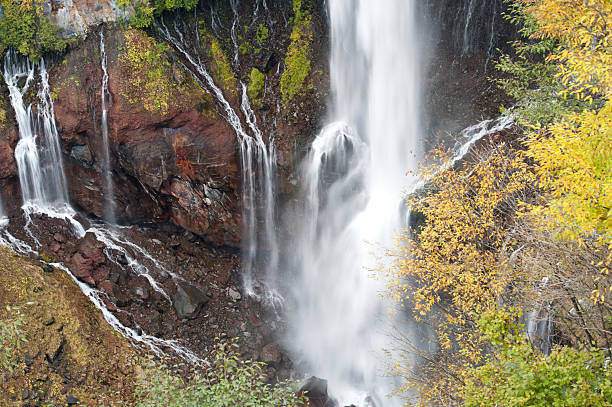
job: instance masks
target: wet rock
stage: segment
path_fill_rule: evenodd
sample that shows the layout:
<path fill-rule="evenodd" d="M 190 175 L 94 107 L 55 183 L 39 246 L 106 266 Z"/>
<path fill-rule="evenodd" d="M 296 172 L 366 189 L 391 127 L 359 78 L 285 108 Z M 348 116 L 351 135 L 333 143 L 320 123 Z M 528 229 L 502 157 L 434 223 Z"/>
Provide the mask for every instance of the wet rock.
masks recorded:
<path fill-rule="evenodd" d="M 187 283 L 178 283 L 177 288 L 177 292 L 173 300 L 173 305 L 177 314 L 180 319 L 192 318 L 195 317 L 199 309 L 209 301 L 209 297 L 199 288 Z"/>
<path fill-rule="evenodd" d="M 309 400 L 309 407 L 332 407 L 337 406 L 337 403 L 330 399 L 327 390 L 328 384 L 327 380 L 321 379 L 312 375 L 302 386 L 299 391 L 298 394 L 306 396 Z"/>
<path fill-rule="evenodd" d="M 0 141 L 0 178 L 6 178 L 17 175 L 17 169 L 16 162 L 14 158 L 14 154 L 10 144 L 5 141 Z"/>
<path fill-rule="evenodd" d="M 89 231 L 85 236 L 79 245 L 78 252 L 72 256 L 70 268 L 76 277 L 89 284 L 93 285 L 108 278 L 109 271 L 103 266 L 106 259 L 103 250 L 105 245 L 97 240 L 94 234 Z"/>
<path fill-rule="evenodd" d="M 135 286 L 137 287 L 133 287 L 130 291 L 135 297 L 141 300 L 145 300 L 148 299 L 150 294 L 148 289 L 144 287 L 140 286 Z"/>
<path fill-rule="evenodd" d="M 71 150 L 70 156 L 80 162 L 83 166 L 87 167 L 91 167 L 93 163 L 92 153 L 87 145 L 75 145 Z"/>
<path fill-rule="evenodd" d="M 53 237 L 57 242 L 61 243 L 65 243 L 67 240 L 67 239 L 63 234 L 59 233 L 55 233 L 53 236 Z"/>
<path fill-rule="evenodd" d="M 261 358 L 263 362 L 268 363 L 272 363 L 276 364 L 280 363 L 282 357 L 281 350 L 281 346 L 277 343 L 270 343 L 262 348 L 261 353 Z"/>
<path fill-rule="evenodd" d="M 79 400 L 75 397 L 71 395 L 68 395 L 66 399 L 67 405 L 75 405 L 79 403 Z"/>
<path fill-rule="evenodd" d="M 235 290 L 231 287 L 227 289 L 227 293 L 230 298 L 235 302 L 240 300 L 242 298 L 240 293 L 236 290 Z"/>

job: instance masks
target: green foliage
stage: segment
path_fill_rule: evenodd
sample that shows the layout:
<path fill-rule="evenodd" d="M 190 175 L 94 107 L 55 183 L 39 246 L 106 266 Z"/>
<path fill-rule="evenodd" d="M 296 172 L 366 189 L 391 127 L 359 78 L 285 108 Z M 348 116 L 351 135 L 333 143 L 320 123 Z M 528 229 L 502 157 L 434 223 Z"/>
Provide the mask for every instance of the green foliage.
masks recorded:
<path fill-rule="evenodd" d="M 137 388 L 138 407 L 183 407 L 187 406 L 210 407 L 231 407 L 235 406 L 266 407 L 296 406 L 303 400 L 296 395 L 290 383 L 280 383 L 273 386 L 265 383 L 264 363 L 240 359 L 235 342 L 222 343 L 217 338 L 217 344 L 211 352 L 209 363 L 202 373 L 198 373 L 189 379 L 184 379 L 179 376 L 173 375 L 168 368 L 154 365 L 147 369 Z"/>
<path fill-rule="evenodd" d="M 213 58 L 215 62 L 216 68 L 214 71 L 217 79 L 225 90 L 235 94 L 236 90 L 236 79 L 225 54 L 218 40 L 213 38 L 210 47 Z"/>
<path fill-rule="evenodd" d="M 502 54 L 495 64 L 496 69 L 504 74 L 501 78 L 492 79 L 494 83 L 517 102 L 512 112 L 517 119 L 524 124 L 547 123 L 560 118 L 565 114 L 582 110 L 589 105 L 575 97 L 561 97 L 560 93 L 565 87 L 558 75 L 559 71 L 559 66 L 551 61 L 546 57 L 559 48 L 559 42 L 553 38 L 533 39 L 531 37 L 538 27 L 537 19 L 525 13 L 525 7 L 518 3 L 513 2 L 508 4 L 509 10 L 503 17 L 518 26 L 522 39 L 511 42 L 513 54 Z"/>
<path fill-rule="evenodd" d="M 119 90 L 121 95 L 127 99 L 131 104 L 139 104 L 147 111 L 164 115 L 168 113 L 171 106 L 176 107 L 188 106 L 194 98 L 200 98 L 202 94 L 201 90 L 194 82 L 192 77 L 177 69 L 171 64 L 166 54 L 167 46 L 157 42 L 142 30 L 130 29 L 125 32 L 125 47 L 119 57 L 120 62 L 125 73 L 125 80 L 121 82 Z"/>
<path fill-rule="evenodd" d="M 464 403 L 466 407 L 508 406 L 536 406 L 540 407 L 557 406 L 571 407 L 588 406 L 595 407 L 612 405 L 612 370 L 606 367 L 606 357 L 604 352 L 597 351 L 591 352 L 562 347 L 555 349 L 547 356 L 535 351 L 523 333 L 524 329 L 517 321 L 516 313 L 505 311 L 490 311 L 483 314 L 479 322 L 480 330 L 494 345 L 495 349 L 488 361 L 482 366 L 468 370 L 465 376 Z"/>
<path fill-rule="evenodd" d="M 261 23 L 260 23 L 257 29 L 256 36 L 257 42 L 259 46 L 263 45 L 265 41 L 269 38 L 269 31 L 267 27 Z"/>
<path fill-rule="evenodd" d="M 32 0 L 2 0 L 3 15 L 0 21 L 0 53 L 4 53 L 7 49 L 11 47 L 21 54 L 27 56 L 36 61 L 41 57 L 44 52 L 51 51 L 62 51 L 66 48 L 66 43 L 61 37 L 59 33 L 59 29 L 50 22 L 43 14 L 40 6 Z"/>
<path fill-rule="evenodd" d="M 134 8 L 134 14 L 130 20 L 130 26 L 137 28 L 144 28 L 148 27 L 153 23 L 155 16 L 159 16 L 165 11 L 171 11 L 183 8 L 186 10 L 191 10 L 198 5 L 199 0 L 118 0 L 118 6 L 124 8 L 130 6 Z"/>
<path fill-rule="evenodd" d="M 14 368 L 12 362 L 22 343 L 27 341 L 21 327 L 25 323 L 18 307 L 5 306 L 7 311 L 14 314 L 14 316 L 5 320 L 0 320 L 0 369 L 12 372 Z"/>
<path fill-rule="evenodd" d="M 211 70 L 214 77 L 221 86 L 222 89 L 229 93 L 236 94 L 236 87 L 237 81 L 231 66 L 219 40 L 210 34 L 206 28 L 205 22 L 200 21 L 199 31 L 203 48 L 209 50 L 208 53 L 214 63 Z"/>
<path fill-rule="evenodd" d="M 247 91 L 249 97 L 253 103 L 257 106 L 261 106 L 261 99 L 263 95 L 265 77 L 264 73 L 263 73 L 256 68 L 252 68 L 249 78 L 250 79 Z"/>
<path fill-rule="evenodd" d="M 311 70 L 311 63 L 310 59 L 311 47 L 313 36 L 311 24 L 311 17 L 307 11 L 302 10 L 302 5 L 301 0 L 293 0 L 293 7 L 294 15 L 292 32 L 290 37 L 291 42 L 288 48 L 285 63 L 286 69 L 283 73 L 281 79 L 281 92 L 283 100 L 286 104 L 299 92 L 302 90 L 304 82 L 308 76 Z"/>
<path fill-rule="evenodd" d="M 40 260 L 41 260 L 46 263 L 53 263 L 54 261 L 49 255 L 42 253 L 40 253 L 39 256 Z"/>

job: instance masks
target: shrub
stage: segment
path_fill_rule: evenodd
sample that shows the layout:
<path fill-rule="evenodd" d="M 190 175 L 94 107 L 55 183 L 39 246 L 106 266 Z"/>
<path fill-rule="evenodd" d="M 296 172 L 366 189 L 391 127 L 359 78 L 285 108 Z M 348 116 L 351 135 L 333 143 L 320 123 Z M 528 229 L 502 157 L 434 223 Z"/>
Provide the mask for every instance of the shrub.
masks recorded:
<path fill-rule="evenodd" d="M 212 351 L 208 363 L 202 373 L 197 373 L 188 379 L 172 374 L 168 367 L 152 365 L 146 370 L 137 388 L 138 407 L 182 407 L 187 406 L 210 407 L 231 407 L 235 406 L 256 407 L 279 407 L 300 405 L 304 401 L 294 393 L 290 383 L 285 382 L 274 385 L 265 384 L 266 377 L 263 371 L 264 363 L 240 359 L 235 341 L 221 342 L 217 338 L 217 343 Z"/>
<path fill-rule="evenodd" d="M 32 0 L 2 0 L 3 14 L 0 22 L 0 53 L 3 53 L 10 47 L 14 48 L 17 52 L 35 61 L 39 60 L 44 52 L 51 51 L 62 51 L 66 48 L 66 43 L 61 37 L 59 33 L 59 29 L 50 22 L 43 14 L 40 6 Z"/>
<path fill-rule="evenodd" d="M 12 362 L 15 356 L 15 352 L 19 351 L 22 342 L 27 342 L 24 333 L 21 329 L 21 325 L 25 324 L 18 307 L 7 306 L 6 308 L 9 313 L 13 313 L 15 316 L 4 320 L 0 320 L 0 369 L 12 372 L 13 370 L 13 366 Z"/>

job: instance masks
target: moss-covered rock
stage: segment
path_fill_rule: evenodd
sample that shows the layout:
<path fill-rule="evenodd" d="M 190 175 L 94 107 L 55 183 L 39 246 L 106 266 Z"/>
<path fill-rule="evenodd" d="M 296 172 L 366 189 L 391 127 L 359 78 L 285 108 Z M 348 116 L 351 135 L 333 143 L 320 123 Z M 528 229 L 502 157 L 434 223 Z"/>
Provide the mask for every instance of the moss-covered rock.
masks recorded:
<path fill-rule="evenodd" d="M 311 23 L 311 17 L 307 11 L 303 10 L 301 0 L 293 0 L 293 7 L 294 15 L 292 32 L 290 37 L 291 41 L 286 54 L 285 61 L 286 70 L 283 73 L 281 79 L 281 92 L 284 103 L 287 104 L 297 94 L 303 89 L 305 81 L 311 70 L 311 62 L 310 58 L 313 33 Z"/>
<path fill-rule="evenodd" d="M 201 22 L 199 26 L 199 31 L 201 40 L 201 44 L 204 50 L 207 50 L 211 61 L 211 72 L 216 83 L 220 85 L 223 90 L 228 93 L 233 95 L 237 95 L 237 80 L 226 55 L 219 40 L 209 33 L 204 22 Z"/>
<path fill-rule="evenodd" d="M 121 83 L 119 91 L 121 95 L 131 103 L 139 105 L 149 112 L 164 115 L 170 111 L 171 107 L 184 108 L 197 104 L 199 100 L 205 99 L 205 94 L 192 77 L 182 69 L 170 63 L 166 54 L 167 46 L 157 42 L 143 31 L 136 29 L 129 29 L 124 32 L 125 44 L 119 59 L 125 74 Z"/>
<path fill-rule="evenodd" d="M 247 91 L 249 97 L 253 104 L 258 107 L 261 106 L 265 81 L 265 75 L 260 71 L 256 68 L 252 68 L 251 72 L 249 76 L 249 83 Z"/>
<path fill-rule="evenodd" d="M 9 360 L 11 370 L 0 369 L 1 390 L 0 395 L 0 405 L 20 405 L 24 395 L 36 395 L 41 405 L 65 405 L 68 395 L 75 397 L 83 405 L 131 405 L 136 374 L 142 361 L 130 344 L 107 324 L 101 314 L 83 294 L 69 275 L 62 271 L 44 272 L 36 262 L 17 255 L 4 247 L 0 247 L 0 323 L 9 329 L 0 339 L 12 343 Z M 20 331 L 18 335 L 24 340 L 11 340 L 9 333 L 15 331 L 15 327 Z M 1 343 L 0 348 L 6 348 L 7 344 Z"/>

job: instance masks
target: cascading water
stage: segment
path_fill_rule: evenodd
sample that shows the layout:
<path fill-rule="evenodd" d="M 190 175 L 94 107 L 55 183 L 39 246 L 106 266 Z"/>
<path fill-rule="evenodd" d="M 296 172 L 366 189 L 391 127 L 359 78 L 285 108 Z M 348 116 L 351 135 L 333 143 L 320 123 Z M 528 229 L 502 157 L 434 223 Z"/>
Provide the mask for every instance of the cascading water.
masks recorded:
<path fill-rule="evenodd" d="M 259 297 L 263 295 L 264 299 L 273 303 L 279 300 L 278 294 L 272 289 L 278 263 L 278 246 L 276 230 L 276 199 L 275 195 L 276 173 L 276 155 L 273 140 L 269 140 L 268 145 L 264 141 L 263 134 L 257 125 L 256 116 L 250 105 L 246 85 L 241 82 L 241 110 L 252 136 L 247 133 L 238 114 L 233 108 L 214 81 L 199 57 L 190 53 L 182 33 L 175 24 L 173 28 L 176 36 L 172 34 L 166 25 L 162 23 L 156 26 L 160 32 L 175 49 L 181 53 L 198 74 L 194 76 L 198 82 L 213 95 L 223 112 L 226 120 L 234 130 L 238 139 L 242 179 L 241 191 L 243 227 L 242 274 L 247 295 Z M 265 269 L 262 278 L 255 278 L 257 268 Z M 232 2 L 232 7 L 236 14 L 237 2 Z"/>
<path fill-rule="evenodd" d="M 49 90 L 48 77 L 43 59 L 37 66 L 24 57 L 18 57 L 14 51 L 10 51 L 6 54 L 4 66 L 4 78 L 9 88 L 11 104 L 14 109 L 19 129 L 20 139 L 15 149 L 15 156 L 17 163 L 22 193 L 24 209 L 28 211 L 44 211 L 49 208 L 56 212 L 68 211 L 69 207 L 66 190 L 66 182 L 63 170 L 58 133 L 55 124 L 52 101 Z M 37 106 L 36 118 L 32 109 L 32 105 L 26 106 L 23 98 L 33 81 L 37 67 L 40 73 L 41 88 L 38 94 L 40 102 Z M 19 83 L 22 79 L 26 80 L 22 87 Z"/>
<path fill-rule="evenodd" d="M 7 225 L 9 221 L 9 220 L 5 213 L 3 204 L 1 198 L 0 201 L 0 228 L 1 228 Z"/>
<path fill-rule="evenodd" d="M 289 335 L 287 345 L 308 373 L 328 379 L 330 392 L 343 405 L 403 405 L 399 400 L 384 399 L 394 388 L 393 378 L 381 378 L 384 358 L 380 350 L 390 344 L 387 334 L 389 305 L 378 295 L 384 284 L 370 277 L 366 268 L 374 266 L 376 261 L 372 253 L 377 243 L 390 248 L 394 234 L 401 224 L 400 208 L 402 192 L 412 181 L 405 176 L 406 170 L 416 168 L 416 153 L 420 136 L 420 67 L 424 65 L 418 48 L 416 0 L 388 0 L 377 2 L 365 0 L 329 0 L 332 44 L 331 77 L 333 96 L 331 115 L 333 122 L 324 128 L 314 141 L 303 170 L 304 208 L 296 217 L 301 221 L 301 231 L 295 246 L 297 253 L 293 265 L 298 273 L 291 282 Z"/>
<path fill-rule="evenodd" d="M 23 208 L 29 226 L 31 213 L 43 213 L 50 217 L 64 219 L 70 222 L 77 235 L 84 236 L 84 230 L 81 224 L 74 220 L 75 213 L 68 201 L 67 184 L 64 174 L 58 132 L 56 126 L 52 100 L 45 63 L 42 59 L 38 65 L 32 63 L 26 58 L 17 55 L 13 49 L 5 55 L 4 68 L 4 78 L 9 88 L 10 98 L 18 126 L 20 139 L 15 149 L 15 153 L 23 201 Z M 23 98 L 33 81 L 37 67 L 40 75 L 40 89 L 37 95 L 39 100 L 35 117 L 31 104 L 26 107 Z M 23 86 L 20 86 L 20 80 L 24 80 Z"/>
<path fill-rule="evenodd" d="M 68 202 L 67 185 L 64 174 L 58 132 L 56 126 L 47 73 L 43 60 L 37 65 L 11 51 L 6 54 L 4 68 L 4 78 L 9 88 L 11 101 L 18 125 L 20 138 L 15 151 L 23 200 L 23 209 L 29 226 L 32 222 L 30 215 L 34 213 L 43 213 L 52 218 L 62 219 L 70 223 L 78 237 L 83 237 L 86 233 L 81 223 L 75 219 L 76 213 Z M 112 251 L 120 253 L 132 272 L 147 279 L 152 287 L 171 302 L 171 298 L 155 279 L 153 273 L 170 275 L 174 280 L 182 278 L 168 270 L 143 249 L 121 236 L 116 227 L 111 229 L 102 224 L 94 224 L 86 231 L 93 233 L 99 241 L 105 244 L 105 251 L 109 259 L 123 268 L 122 262 L 115 258 Z M 193 352 L 172 340 L 165 340 L 139 332 L 122 324 L 107 308 L 103 299 L 105 294 L 77 280 L 66 267 L 58 263 L 51 264 L 65 271 L 72 277 L 83 292 L 103 314 L 109 324 L 132 342 L 145 345 L 160 355 L 164 349 L 169 349 L 181 357 L 191 362 L 201 361 Z M 26 242 L 15 237 L 5 228 L 0 231 L 0 245 L 7 246 L 20 253 L 38 255 L 37 251 Z M 37 95 L 39 100 L 35 116 L 31 105 L 26 107 L 23 97 L 33 83 L 37 68 L 40 75 L 40 89 Z M 105 92 L 108 92 L 103 36 L 101 34 L 101 51 L 104 76 L 102 90 L 103 122 L 103 135 L 107 137 Z M 41 246 L 35 235 L 26 227 L 29 237 L 39 246 Z M 145 259 L 149 266 L 137 261 L 133 253 Z M 3 217 L 2 222 L 7 224 Z"/>
<path fill-rule="evenodd" d="M 115 223 L 115 204 L 113 196 L 112 172 L 110 164 L 110 155 L 108 135 L 108 121 L 107 96 L 111 96 L 108 89 L 108 82 L 109 78 L 107 70 L 107 57 L 105 52 L 104 31 L 100 31 L 100 44 L 101 66 L 103 74 L 101 89 L 101 107 L 102 111 L 101 118 L 101 122 L 104 162 L 104 179 L 105 183 L 104 200 L 104 210 L 105 220 L 110 223 Z"/>

